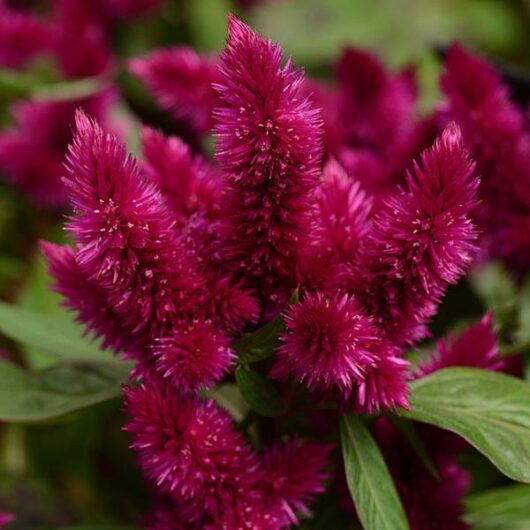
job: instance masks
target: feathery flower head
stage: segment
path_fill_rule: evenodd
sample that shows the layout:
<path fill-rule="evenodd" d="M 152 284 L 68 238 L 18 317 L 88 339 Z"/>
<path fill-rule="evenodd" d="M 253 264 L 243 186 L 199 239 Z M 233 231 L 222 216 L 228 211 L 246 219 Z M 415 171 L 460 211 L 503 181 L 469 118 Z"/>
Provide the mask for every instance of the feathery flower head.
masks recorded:
<path fill-rule="evenodd" d="M 228 221 L 229 254 L 233 261 L 245 274 L 258 280 L 264 292 L 275 291 L 276 282 L 288 284 L 287 292 L 294 288 L 294 271 L 300 254 L 308 238 L 307 227 L 311 206 L 311 193 L 318 183 L 321 153 L 321 119 L 306 97 L 300 96 L 299 91 L 304 76 L 288 61 L 282 67 L 282 54 L 279 46 L 260 36 L 232 16 L 229 22 L 227 43 L 220 62 L 221 80 L 215 85 L 220 101 L 215 111 L 217 144 L 217 157 L 226 174 L 225 190 L 226 214 Z"/>
<path fill-rule="evenodd" d="M 219 490 L 237 490 L 241 496 L 246 495 L 244 475 L 251 475 L 257 467 L 257 461 L 240 433 L 236 431 L 228 414 L 211 401 L 202 401 L 197 398 L 180 394 L 168 386 L 147 387 L 125 388 L 125 408 L 130 420 L 125 428 L 131 435 L 133 448 L 138 456 L 140 466 L 148 479 L 158 486 L 160 492 L 175 495 L 178 500 L 199 500 L 203 510 L 214 509 L 219 503 Z"/>
<path fill-rule="evenodd" d="M 482 180 L 479 192 L 484 203 L 476 215 L 485 229 L 489 253 L 504 259 L 517 271 L 526 271 L 530 263 L 528 248 L 530 241 L 528 229 L 530 223 L 530 134 L 525 125 L 523 112 L 510 100 L 508 90 L 497 73 L 489 64 L 456 45 L 451 49 L 446 61 L 442 84 L 448 99 L 448 115 L 461 125 L 465 142 L 477 164 L 477 168 Z"/>
<path fill-rule="evenodd" d="M 123 328 L 117 315 L 107 301 L 105 294 L 95 283 L 88 280 L 77 264 L 73 248 L 67 245 L 58 245 L 46 242 L 41 242 L 41 249 L 47 259 L 50 275 L 55 279 L 54 290 L 64 297 L 63 305 L 67 308 L 77 312 L 76 322 L 86 324 L 86 332 L 92 332 L 96 338 L 103 337 L 102 348 L 111 348 L 115 353 L 122 352 L 132 353 L 135 348 L 133 342 L 129 340 L 127 330 Z"/>
<path fill-rule="evenodd" d="M 273 499 L 281 499 L 281 503 L 291 521 L 296 524 L 298 520 L 296 513 L 309 514 L 308 504 L 313 501 L 316 495 L 324 491 L 324 483 L 328 476 L 326 469 L 333 446 L 329 444 L 322 445 L 311 442 L 302 442 L 294 436 L 281 445 L 274 445 L 265 451 L 262 462 L 264 473 L 264 477 L 262 481 L 267 496 Z"/>
<path fill-rule="evenodd" d="M 112 136 L 103 132 L 102 128 L 81 113 L 76 116 L 77 132 L 67 158 L 67 174 L 65 181 L 75 214 L 67 226 L 78 244 L 76 259 L 82 270 L 108 293 L 109 302 L 122 319 L 125 327 L 137 338 L 164 336 L 180 315 L 194 314 L 203 306 L 203 282 L 174 228 L 166 203 L 154 185 L 143 178 L 133 158 L 127 155 L 124 147 Z"/>
<path fill-rule="evenodd" d="M 398 356 L 399 351 L 384 354 L 371 366 L 367 370 L 363 381 L 361 381 L 357 389 L 357 393 L 354 406 L 357 411 L 369 414 L 372 414 L 381 410 L 387 410 L 394 409 L 398 407 L 409 409 L 410 407 L 408 400 L 409 392 L 407 382 L 410 377 L 408 373 L 409 365 L 408 361 Z"/>
<path fill-rule="evenodd" d="M 205 210 L 209 217 L 214 217 L 219 208 L 219 202 L 221 179 L 218 171 L 199 155 L 193 155 L 189 147 L 177 137 L 166 137 L 160 132 L 145 126 L 142 132 L 142 147 L 145 158 L 143 168 L 147 174 L 163 193 L 166 197 L 170 206 L 179 219 L 185 219 L 199 210 Z"/>
<path fill-rule="evenodd" d="M 339 163 L 332 159 L 324 167 L 322 182 L 316 191 L 317 211 L 317 227 L 314 236 L 320 245 L 324 245 L 340 259 L 347 261 L 355 257 L 359 244 L 368 231 L 372 204 L 372 200 L 361 188 L 359 182 L 349 178 Z"/>
<path fill-rule="evenodd" d="M 32 59 L 37 55 L 48 50 L 51 43 L 51 39 L 50 28 L 44 23 L 35 18 L 32 14 L 9 9 L 0 5 L 0 66 L 11 68 L 23 68 Z"/>
<path fill-rule="evenodd" d="M 417 376 L 422 377 L 440 369 L 452 366 L 469 366 L 496 371 L 502 369 L 505 363 L 499 354 L 497 335 L 493 328 L 493 317 L 492 312 L 487 312 L 480 321 L 467 327 L 457 339 L 450 334 L 446 341 L 441 340 L 436 343 L 436 352 L 418 367 Z"/>
<path fill-rule="evenodd" d="M 195 320 L 187 325 L 183 323 L 180 329 L 174 330 L 170 336 L 158 339 L 153 349 L 153 354 L 156 359 L 156 368 L 162 377 L 170 380 L 174 386 L 188 392 L 196 392 L 203 388 L 209 388 L 216 381 L 220 380 L 232 362 L 235 356 L 229 345 L 229 339 L 226 334 L 215 329 L 210 321 Z"/>
<path fill-rule="evenodd" d="M 437 305 L 448 284 L 454 283 L 471 263 L 475 250 L 476 230 L 469 215 L 477 205 L 476 195 L 479 180 L 474 174 L 474 166 L 463 146 L 460 131 L 456 125 L 450 124 L 432 147 L 421 154 L 421 165 L 415 162 L 414 171 L 407 174 L 408 189 L 385 200 L 379 212 L 375 215 L 365 250 L 365 266 L 369 273 L 358 288 L 365 291 L 365 298 L 370 308 L 370 313 L 375 316 L 392 339 L 401 344 L 424 338 L 426 321 L 434 314 Z"/>
<path fill-rule="evenodd" d="M 62 207 L 66 201 L 64 186 L 61 180 L 64 156 L 72 137 L 75 109 L 82 108 L 104 124 L 108 113 L 115 100 L 115 92 L 108 89 L 87 97 L 73 100 L 32 100 L 17 102 L 11 108 L 14 119 L 14 126 L 10 129 L 0 132 L 0 169 L 9 181 L 38 205 L 54 208 Z"/>
<path fill-rule="evenodd" d="M 318 293 L 308 293 L 300 303 L 292 306 L 283 318 L 288 332 L 281 336 L 282 344 L 277 351 L 277 360 L 270 375 L 277 378 L 286 378 L 292 375 L 295 379 L 304 383 L 311 389 L 322 391 L 332 391 L 337 393 L 346 401 L 355 387 L 363 381 L 369 368 L 380 356 L 393 349 L 391 345 L 381 338 L 382 333 L 377 328 L 371 318 L 366 315 L 356 298 L 345 294 L 336 293 L 329 298 Z"/>
<path fill-rule="evenodd" d="M 216 58 L 207 55 L 198 53 L 185 45 L 156 51 L 143 57 L 136 58 L 130 61 L 129 70 L 141 80 L 148 88 L 160 106 L 169 111 L 179 120 L 189 121 L 199 132 L 204 133 L 209 131 L 212 125 L 212 112 L 217 100 L 217 96 L 211 85 L 219 80 Z"/>
<path fill-rule="evenodd" d="M 15 520 L 15 516 L 13 514 L 5 512 L 0 512 L 0 529 L 4 529 L 7 525 Z"/>

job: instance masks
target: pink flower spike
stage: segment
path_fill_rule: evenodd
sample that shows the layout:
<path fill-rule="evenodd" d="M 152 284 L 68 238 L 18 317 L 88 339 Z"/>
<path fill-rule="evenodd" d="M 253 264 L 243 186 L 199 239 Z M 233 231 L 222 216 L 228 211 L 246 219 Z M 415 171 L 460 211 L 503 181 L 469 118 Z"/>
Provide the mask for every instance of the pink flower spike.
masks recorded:
<path fill-rule="evenodd" d="M 156 359 L 156 367 L 161 376 L 171 381 L 174 386 L 188 392 L 197 392 L 202 388 L 210 388 L 214 382 L 220 380 L 236 356 L 229 346 L 229 339 L 227 335 L 214 328 L 211 322 L 199 321 L 195 320 L 188 325 L 183 324 L 180 329 L 174 330 L 170 336 L 159 339 L 153 349 L 153 354 Z"/>
<path fill-rule="evenodd" d="M 414 163 L 414 171 L 407 175 L 408 189 L 387 199 L 373 220 L 373 224 L 364 249 L 364 277 L 352 278 L 354 291 L 358 292 L 392 340 L 399 344 L 410 343 L 426 336 L 426 323 L 433 314 L 448 285 L 457 281 L 471 263 L 475 252 L 476 230 L 469 216 L 477 204 L 476 193 L 480 181 L 474 174 L 474 166 L 462 144 L 460 130 L 452 123 L 430 149 L 423 152 L 420 163 Z"/>
<path fill-rule="evenodd" d="M 204 133 L 208 132 L 212 125 L 212 111 L 217 102 L 217 96 L 211 85 L 219 80 L 219 74 L 217 68 L 217 60 L 211 56 L 199 54 L 185 45 L 156 51 L 146 56 L 133 59 L 129 63 L 129 70 L 145 84 L 161 107 L 171 112 L 177 119 L 189 121 L 199 132 Z"/>
<path fill-rule="evenodd" d="M 287 333 L 280 337 L 283 343 L 277 350 L 277 359 L 271 373 L 272 377 L 284 379 L 292 376 L 312 389 L 324 392 L 331 391 L 338 394 L 345 402 L 356 386 L 364 381 L 366 373 L 379 357 L 393 351 L 393 347 L 383 339 L 373 320 L 365 314 L 357 300 L 353 297 L 338 293 L 329 298 L 318 293 L 306 295 L 300 303 L 291 307 L 284 317 Z"/>
<path fill-rule="evenodd" d="M 221 190 L 221 178 L 217 170 L 199 155 L 194 156 L 187 145 L 177 137 L 166 137 L 160 132 L 145 126 L 142 132 L 142 147 L 145 159 L 143 167 L 150 179 L 155 182 L 166 197 L 169 204 L 179 220 L 187 218 L 198 210 L 205 210 L 209 217 L 214 217 L 220 207 L 219 202 Z"/>
<path fill-rule="evenodd" d="M 417 377 L 422 377 L 441 369 L 452 366 L 470 366 L 495 371 L 501 370 L 506 363 L 500 356 L 497 335 L 493 328 L 492 312 L 487 312 L 480 321 L 467 327 L 457 339 L 450 334 L 446 341 L 441 340 L 436 343 L 436 352 L 427 360 L 420 364 L 417 370 Z"/>
<path fill-rule="evenodd" d="M 178 501 L 198 501 L 199 510 L 216 512 L 220 499 L 219 495 L 232 489 L 239 495 L 245 495 L 245 481 L 241 479 L 247 474 L 251 476 L 258 466 L 249 446 L 232 424 L 230 417 L 212 401 L 202 401 L 194 397 L 183 396 L 171 388 L 158 386 L 125 388 L 125 409 L 130 419 L 125 428 L 132 437 L 132 447 L 138 455 L 140 466 L 148 479 L 155 484 L 159 492 L 174 495 Z"/>
<path fill-rule="evenodd" d="M 263 458 L 264 477 L 263 482 L 267 496 L 273 499 L 279 499 L 292 523 L 296 524 L 298 520 L 296 513 L 309 514 L 308 504 L 312 502 L 318 494 L 324 492 L 324 483 L 329 476 L 326 470 L 333 445 L 322 445 L 311 442 L 301 442 L 297 437 L 288 439 L 283 445 L 275 445 L 265 451 Z"/>
<path fill-rule="evenodd" d="M 317 185 L 320 167 L 322 123 L 317 110 L 313 109 L 308 99 L 298 94 L 303 80 L 303 74 L 294 68 L 290 60 L 282 67 L 282 53 L 279 46 L 262 37 L 234 17 L 230 16 L 227 43 L 220 62 L 221 80 L 215 85 L 220 101 L 215 111 L 217 146 L 217 157 L 226 175 L 225 194 L 227 225 L 228 254 L 234 264 L 251 281 L 258 284 L 265 294 L 277 301 L 277 291 L 283 289 L 287 297 L 295 286 L 295 268 L 308 239 L 308 224 L 311 207 L 311 193 Z"/>

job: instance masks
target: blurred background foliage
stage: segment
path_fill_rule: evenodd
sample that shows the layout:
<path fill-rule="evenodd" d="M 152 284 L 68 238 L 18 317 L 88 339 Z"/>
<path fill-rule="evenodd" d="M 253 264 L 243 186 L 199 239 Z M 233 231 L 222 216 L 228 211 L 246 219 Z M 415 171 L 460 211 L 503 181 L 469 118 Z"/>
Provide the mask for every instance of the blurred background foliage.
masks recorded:
<path fill-rule="evenodd" d="M 396 67 L 411 63 L 417 65 L 421 90 L 420 111 L 426 111 L 437 101 L 438 53 L 446 44 L 457 40 L 499 62 L 514 65 L 522 70 L 530 68 L 530 0 L 280 0 L 243 10 L 228 0 L 167 0 L 161 11 L 123 22 L 115 30 L 112 43 L 119 63 L 114 80 L 121 89 L 125 102 L 118 111 L 134 126 L 128 141 L 133 152 L 138 146 L 137 122 L 146 120 L 168 131 L 178 132 L 167 115 L 156 108 L 138 82 L 125 72 L 126 59 L 161 46 L 186 43 L 201 50 L 219 51 L 225 41 L 227 12 L 235 11 L 246 21 L 281 43 L 285 51 L 312 75 L 328 79 L 342 47 L 346 43 L 374 50 L 390 65 Z M 18 514 L 13 529 L 125 530 L 122 524 L 136 524 L 149 503 L 149 496 L 133 463 L 121 425 L 120 401 L 115 399 L 45 424 L 29 425 L 12 424 L 0 426 L 0 509 Z M 61 241 L 63 215 L 41 211 L 28 203 L 24 197 L 0 181 L 0 298 L 32 310 L 53 315 L 66 328 L 75 328 L 66 312 L 59 307 L 59 297 L 48 289 L 49 280 L 38 247 L 39 238 Z M 498 307 L 497 317 L 508 322 L 516 318 L 529 319 L 529 303 L 520 317 L 516 289 L 504 271 L 494 267 L 452 289 L 433 325 L 434 336 L 439 336 L 457 321 L 469 320 L 481 314 L 486 304 Z M 0 126 L 9 124 L 8 104 L 16 99 L 54 94 L 58 97 L 67 97 L 91 90 L 100 80 L 87 80 L 62 83 L 52 64 L 38 62 L 24 73 L 0 70 Z M 20 342 L 0 335 L 0 354 L 30 368 L 46 368 L 55 362 L 55 358 L 37 344 L 22 346 Z M 322 520 L 307 524 L 306 528 L 340 528 L 331 509 L 322 511 Z M 498 473 L 486 467 L 486 472 L 478 475 L 478 487 L 503 481 Z M 485 470 L 483 459 L 477 456 L 469 467 Z"/>

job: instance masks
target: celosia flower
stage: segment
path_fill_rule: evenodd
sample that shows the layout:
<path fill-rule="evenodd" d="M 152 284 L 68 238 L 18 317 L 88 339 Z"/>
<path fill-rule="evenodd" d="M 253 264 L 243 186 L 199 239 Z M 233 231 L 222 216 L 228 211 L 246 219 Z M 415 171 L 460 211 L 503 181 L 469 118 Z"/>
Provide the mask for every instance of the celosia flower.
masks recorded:
<path fill-rule="evenodd" d="M 482 178 L 480 193 L 484 205 L 479 212 L 479 218 L 486 230 L 487 242 L 491 254 L 506 259 L 509 264 L 520 271 L 525 271 L 530 263 L 528 248 L 530 244 L 529 228 L 530 224 L 530 134 L 525 128 L 524 115 L 510 100 L 508 90 L 502 83 L 499 75 L 486 63 L 458 46 L 454 46 L 450 51 L 445 65 L 446 71 L 442 79 L 442 85 L 449 100 L 448 115 L 461 125 L 465 142 L 477 164 L 478 171 Z"/>
<path fill-rule="evenodd" d="M 164 0 L 104 0 L 100 2 L 101 4 L 101 9 L 104 9 L 108 16 L 114 18 L 127 18 L 136 16 L 150 12 L 160 7 Z"/>
<path fill-rule="evenodd" d="M 238 497 L 247 496 L 245 476 L 251 481 L 258 466 L 258 461 L 243 437 L 234 427 L 229 416 L 212 401 L 202 401 L 194 397 L 185 397 L 169 387 L 143 387 L 125 389 L 126 412 L 131 419 L 125 428 L 132 436 L 132 447 L 137 453 L 140 466 L 148 479 L 154 483 L 160 491 L 176 496 L 177 500 L 196 500 L 202 513 L 216 514 L 221 507 L 220 500 L 226 495 L 233 493 Z"/>
<path fill-rule="evenodd" d="M 316 193 L 316 200 L 317 210 L 315 223 L 316 227 L 313 236 L 318 246 L 331 253 L 339 260 L 345 262 L 350 262 L 356 258 L 358 248 L 362 240 L 368 232 L 369 222 L 372 206 L 372 200 L 361 188 L 359 182 L 349 178 L 341 166 L 334 160 L 330 160 L 324 168 L 322 182 Z"/>
<path fill-rule="evenodd" d="M 262 483 L 268 497 L 275 499 L 281 499 L 281 503 L 292 523 L 298 523 L 297 512 L 307 515 L 309 514 L 308 504 L 314 500 L 316 495 L 324 491 L 324 483 L 328 476 L 325 470 L 328 463 L 330 453 L 333 448 L 333 445 L 321 445 L 309 442 L 302 443 L 297 437 L 288 440 L 282 445 L 275 445 L 265 451 L 263 458 L 264 477 Z"/>
<path fill-rule="evenodd" d="M 110 90 L 105 90 L 87 98 L 68 100 L 49 100 L 23 101 L 14 104 L 12 108 L 15 123 L 13 128 L 0 132 L 0 170 L 7 180 L 39 205 L 56 208 L 65 205 L 65 192 L 61 179 L 63 172 L 63 160 L 68 144 L 71 140 L 75 109 L 81 107 L 104 123 L 108 112 L 115 99 L 115 93 Z"/>
<path fill-rule="evenodd" d="M 295 267 L 308 239 L 308 224 L 311 206 L 311 193 L 318 183 L 321 152 L 321 120 L 307 98 L 298 96 L 303 78 L 302 72 L 294 69 L 290 60 L 282 67 L 282 55 L 280 47 L 258 35 L 232 16 L 229 21 L 227 45 L 221 57 L 221 79 L 215 86 L 221 100 L 215 111 L 216 124 L 215 131 L 218 140 L 217 157 L 226 174 L 224 201 L 226 205 L 228 253 L 232 263 L 249 277 L 253 277 L 260 291 L 277 300 L 278 286 L 283 286 L 283 294 L 287 296 L 295 285 Z"/>
<path fill-rule="evenodd" d="M 97 2 L 81 0 L 62 0 L 56 3 L 56 9 L 54 13 L 54 52 L 57 58 L 63 74 L 72 78 L 80 78 L 100 75 L 108 70 L 112 65 L 112 58 L 107 36 L 107 30 L 105 24 L 97 7 Z"/>
<path fill-rule="evenodd" d="M 409 161 L 424 146 L 428 130 L 415 116 L 415 106 L 417 90 L 413 72 L 410 68 L 396 74 L 389 72 L 376 56 L 364 51 L 348 47 L 344 50 L 337 67 L 338 90 L 335 99 L 335 110 L 332 117 L 335 124 L 334 135 L 337 137 L 333 143 L 328 141 L 331 151 L 347 169 L 348 173 L 358 179 L 368 191 L 379 194 L 386 193 L 402 181 L 404 169 Z"/>
<path fill-rule="evenodd" d="M 117 315 L 110 306 L 106 299 L 105 293 L 95 282 L 91 282 L 80 269 L 76 261 L 73 249 L 67 245 L 59 245 L 43 242 L 41 248 L 47 260 L 50 274 L 55 279 L 54 290 L 64 297 L 63 305 L 69 309 L 74 310 L 77 314 L 76 321 L 86 324 L 87 331 L 92 332 L 94 336 L 103 338 L 102 348 L 111 348 L 115 353 L 122 352 L 132 353 L 137 346 L 129 338 L 127 329 L 123 328 Z"/>
<path fill-rule="evenodd" d="M 15 520 L 15 516 L 13 514 L 5 512 L 0 512 L 0 528 L 2 529 L 6 527 L 7 525 Z"/>
<path fill-rule="evenodd" d="M 25 12 L 21 12 L 9 9 L 0 5 L 0 66 L 11 68 L 22 68 L 32 59 L 38 54 L 49 50 L 51 42 L 50 28 L 44 23 L 35 18 L 32 14 Z"/>
<path fill-rule="evenodd" d="M 226 369 L 231 363 L 234 355 L 229 346 L 229 338 L 223 333 L 215 329 L 210 321 L 193 321 L 188 324 L 184 324 L 170 336 L 159 339 L 153 349 L 157 369 L 163 377 L 172 381 L 175 387 L 188 391 L 196 392 L 205 385 L 221 379 Z"/>
<path fill-rule="evenodd" d="M 177 137 L 165 137 L 159 132 L 146 126 L 143 130 L 142 139 L 142 146 L 145 159 L 143 167 L 147 174 L 157 185 L 164 194 L 178 219 L 185 219 L 197 211 L 204 210 L 210 218 L 214 218 L 220 207 L 219 200 L 221 189 L 221 178 L 218 171 L 199 155 L 193 155 L 187 145 Z"/>
<path fill-rule="evenodd" d="M 372 410 L 379 408 L 378 404 L 385 407 L 406 404 L 407 389 L 404 376 L 405 361 L 397 358 L 401 351 L 382 337 L 383 333 L 375 324 L 373 319 L 366 314 L 356 298 L 338 293 L 329 298 L 317 293 L 307 295 L 300 303 L 291 307 L 285 316 L 287 331 L 281 338 L 283 344 L 277 349 L 277 360 L 271 373 L 273 377 L 285 378 L 291 375 L 312 389 L 325 392 L 330 391 L 338 395 L 346 403 L 352 394 L 357 396 L 358 405 Z M 394 393 L 394 378 L 399 378 L 398 392 Z"/>
<path fill-rule="evenodd" d="M 417 426 L 418 433 L 439 475 L 439 479 L 434 477 L 421 461 L 410 445 L 386 418 L 381 418 L 375 423 L 373 434 L 381 449 L 404 506 L 412 530 L 467 530 L 470 526 L 459 520 L 463 514 L 462 499 L 469 486 L 469 473 L 458 465 L 457 457 L 462 445 L 452 434 L 431 427 Z"/>
<path fill-rule="evenodd" d="M 408 189 L 388 198 L 374 217 L 371 230 L 364 248 L 364 276 L 351 278 L 354 291 L 359 294 L 392 340 L 399 344 L 409 343 L 426 336 L 426 323 L 434 313 L 441 297 L 450 283 L 455 283 L 471 263 L 475 250 L 476 230 L 469 216 L 477 204 L 476 196 L 479 180 L 474 174 L 474 166 L 463 146 L 459 129 L 452 123 L 433 147 L 422 154 L 420 164 L 414 164 L 414 171 L 407 175 Z"/>
<path fill-rule="evenodd" d="M 145 83 L 161 107 L 173 113 L 177 119 L 189 121 L 200 132 L 208 132 L 212 125 L 212 111 L 217 101 L 217 96 L 212 87 L 212 83 L 219 81 L 217 66 L 217 60 L 209 56 L 199 54 L 189 47 L 180 46 L 157 51 L 144 57 L 133 59 L 129 64 L 130 71 Z"/>
<path fill-rule="evenodd" d="M 439 340 L 436 345 L 436 352 L 432 354 L 430 358 L 419 365 L 417 375 L 421 377 L 440 369 L 452 366 L 468 366 L 490 370 L 501 370 L 505 363 L 500 357 L 497 336 L 493 328 L 492 313 L 488 311 L 480 321 L 467 327 L 457 339 L 450 334 L 447 340 Z"/>

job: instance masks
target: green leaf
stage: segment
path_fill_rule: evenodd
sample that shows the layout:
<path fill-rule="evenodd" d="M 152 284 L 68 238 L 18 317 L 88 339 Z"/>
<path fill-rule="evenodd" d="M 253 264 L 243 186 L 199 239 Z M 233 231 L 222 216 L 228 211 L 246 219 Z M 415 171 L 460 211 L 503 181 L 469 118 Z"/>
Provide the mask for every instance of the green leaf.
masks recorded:
<path fill-rule="evenodd" d="M 410 411 L 400 411 L 401 416 L 447 429 L 462 436 L 496 465 L 504 474 L 517 481 L 530 482 L 530 386 L 523 381 L 503 374 L 472 368 L 447 368 L 411 383 Z"/>
<path fill-rule="evenodd" d="M 238 356 L 238 362 L 243 363 L 253 363 L 263 360 L 272 356 L 275 350 L 280 345 L 279 336 L 285 329 L 282 316 L 279 315 L 262 327 L 257 330 L 234 341 L 233 346 Z"/>
<path fill-rule="evenodd" d="M 241 366 L 237 368 L 235 375 L 237 383 L 243 397 L 253 410 L 264 416 L 276 416 L 281 414 L 283 407 L 278 393 L 274 385 L 258 372 L 247 367 Z"/>
<path fill-rule="evenodd" d="M 476 530 L 528 530 L 530 526 L 530 486 L 525 484 L 516 484 L 476 494 L 466 499 L 466 511 L 465 520 Z"/>
<path fill-rule="evenodd" d="M 279 336 L 285 329 L 282 314 L 276 317 L 263 326 L 255 331 L 235 340 L 232 345 L 238 356 L 238 362 L 242 364 L 254 363 L 268 358 L 272 356 L 275 350 L 280 345 Z M 299 292 L 297 287 L 294 291 L 289 301 L 289 305 L 297 304 L 299 300 Z"/>
<path fill-rule="evenodd" d="M 84 336 L 82 328 L 65 317 L 37 313 L 20 307 L 0 302 L 0 332 L 12 339 L 25 345 L 33 347 L 46 352 L 59 359 L 86 361 L 102 361 L 118 364 L 122 364 L 113 358 L 110 352 L 101 350 L 98 343 Z"/>
<path fill-rule="evenodd" d="M 409 527 L 404 510 L 388 469 L 380 451 L 367 428 L 357 416 L 349 415 L 341 418 L 341 441 L 347 481 L 349 489 L 356 506 L 357 512 L 365 530 L 407 530 Z"/>
<path fill-rule="evenodd" d="M 113 364 L 107 363 L 70 363 L 60 364 L 48 369 L 36 372 L 25 371 L 13 364 L 6 362 L 0 362 L 0 421 L 13 422 L 39 422 L 57 418 L 70 413 L 116 397 L 120 395 L 120 386 L 126 381 L 131 367 L 130 363 Z"/>
<path fill-rule="evenodd" d="M 225 383 L 215 388 L 211 391 L 207 393 L 207 397 L 216 401 L 219 405 L 227 410 L 236 422 L 241 422 L 244 418 L 249 410 L 248 404 L 245 402 L 237 385 L 233 383 Z"/>

